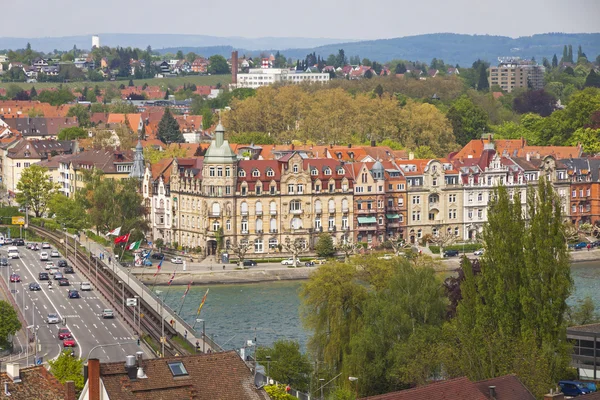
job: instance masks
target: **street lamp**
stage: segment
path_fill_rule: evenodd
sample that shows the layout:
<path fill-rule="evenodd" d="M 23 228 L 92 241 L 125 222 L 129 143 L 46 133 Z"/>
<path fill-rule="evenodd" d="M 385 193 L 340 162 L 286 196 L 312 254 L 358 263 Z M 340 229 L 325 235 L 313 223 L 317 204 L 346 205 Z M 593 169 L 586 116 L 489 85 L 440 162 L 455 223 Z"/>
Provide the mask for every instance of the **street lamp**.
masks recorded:
<path fill-rule="evenodd" d="M 35 327 L 33 326 L 35 325 L 30 325 L 26 327 L 26 338 L 27 342 L 25 348 L 26 346 L 26 365 L 28 368 L 29 364 L 29 330 Z"/>
<path fill-rule="evenodd" d="M 203 353 L 207 352 L 206 351 L 205 346 L 206 341 L 205 336 L 205 320 L 203 319 L 197 319 L 196 322 L 202 322 L 203 330 L 202 336 L 203 342 Z"/>
<path fill-rule="evenodd" d="M 322 383 L 326 380 L 323 378 L 319 378 L 319 381 L 321 385 L 320 390 L 320 400 L 322 400 L 324 399 L 324 395 L 323 390 L 325 385 Z"/>
<path fill-rule="evenodd" d="M 160 301 L 161 328 L 162 332 L 161 337 L 161 357 L 164 358 L 165 345 L 165 341 L 164 320 L 163 312 L 164 306 L 163 301 L 160 296 L 160 294 L 164 291 L 158 290 L 156 290 L 156 292 Z"/>
<path fill-rule="evenodd" d="M 268 355 L 265 357 L 267 361 L 267 382 L 268 384 L 270 373 L 269 375 L 270 370 L 270 366 L 271 356 Z"/>
<path fill-rule="evenodd" d="M 122 290 L 122 314 L 125 315 L 125 305 L 124 288 L 124 283 L 123 281 L 119 281 L 120 286 L 121 284 Z"/>
<path fill-rule="evenodd" d="M 355 384 L 355 397 L 358 398 L 358 393 L 357 386 L 358 386 L 357 382 L 359 378 L 357 377 L 349 376 L 349 378 L 348 378 L 350 382 L 354 382 Z"/>

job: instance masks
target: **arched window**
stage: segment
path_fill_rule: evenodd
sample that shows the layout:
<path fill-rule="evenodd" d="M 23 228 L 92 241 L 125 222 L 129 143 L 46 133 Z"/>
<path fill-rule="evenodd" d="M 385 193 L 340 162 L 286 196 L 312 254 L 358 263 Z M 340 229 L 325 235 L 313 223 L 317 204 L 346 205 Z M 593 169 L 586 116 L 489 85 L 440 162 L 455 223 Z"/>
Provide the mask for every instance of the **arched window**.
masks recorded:
<path fill-rule="evenodd" d="M 241 177 L 245 177 L 246 175 L 245 171 L 242 169 L 240 169 L 238 173 L 238 176 Z"/>
<path fill-rule="evenodd" d="M 321 202 L 320 200 L 316 200 L 315 203 L 315 214 L 321 214 L 322 212 L 322 207 Z"/>
<path fill-rule="evenodd" d="M 219 221 L 218 220 L 214 220 L 216 221 L 213 221 L 212 228 L 214 232 L 215 232 L 219 231 L 220 225 Z"/>
<path fill-rule="evenodd" d="M 294 173 L 298 173 L 299 172 L 299 168 L 298 164 L 294 164 L 293 167 L 293 171 Z"/>
<path fill-rule="evenodd" d="M 266 173 L 267 176 L 270 177 L 274 177 L 275 175 L 275 174 L 274 170 L 273 170 L 269 168 Z"/>
<path fill-rule="evenodd" d="M 292 200 L 290 203 L 290 212 L 298 213 L 301 212 L 301 201 L 299 200 Z"/>
<path fill-rule="evenodd" d="M 328 209 L 329 213 L 335 213 L 335 201 L 332 199 L 330 199 L 328 203 Z"/>
<path fill-rule="evenodd" d="M 241 213 L 241 215 L 248 215 L 248 204 L 246 202 L 242 202 L 240 207 Z"/>
<path fill-rule="evenodd" d="M 275 233 L 277 230 L 277 219 L 275 218 L 271 218 L 270 221 L 270 231 L 271 233 Z"/>
<path fill-rule="evenodd" d="M 260 175 L 260 173 L 258 169 L 254 169 L 252 172 L 252 176 L 255 177 L 259 177 Z"/>
<path fill-rule="evenodd" d="M 438 203 L 439 201 L 439 196 L 437 194 L 433 194 L 429 196 L 429 203 Z"/>
<path fill-rule="evenodd" d="M 331 175 L 332 172 L 330 168 L 328 167 L 326 167 L 324 171 L 324 174 L 327 175 Z"/>
<path fill-rule="evenodd" d="M 277 213 L 277 205 L 275 201 L 271 201 L 270 203 L 269 210 L 270 208 L 270 213 L 273 215 Z"/>
<path fill-rule="evenodd" d="M 292 218 L 290 226 L 291 226 L 291 229 L 302 229 L 302 219 L 298 218 Z"/>
<path fill-rule="evenodd" d="M 348 212 L 348 201 L 347 199 L 343 199 L 342 202 L 342 212 Z"/>
<path fill-rule="evenodd" d="M 211 216 L 216 216 L 214 217 L 220 216 L 220 204 L 215 202 L 215 203 L 212 204 L 212 211 Z"/>
<path fill-rule="evenodd" d="M 262 215 L 263 211 L 262 207 L 262 203 L 259 201 L 257 201 L 255 205 L 255 214 L 258 215 Z"/>
<path fill-rule="evenodd" d="M 257 233 L 263 231 L 263 222 L 260 218 L 256 220 L 255 227 Z"/>

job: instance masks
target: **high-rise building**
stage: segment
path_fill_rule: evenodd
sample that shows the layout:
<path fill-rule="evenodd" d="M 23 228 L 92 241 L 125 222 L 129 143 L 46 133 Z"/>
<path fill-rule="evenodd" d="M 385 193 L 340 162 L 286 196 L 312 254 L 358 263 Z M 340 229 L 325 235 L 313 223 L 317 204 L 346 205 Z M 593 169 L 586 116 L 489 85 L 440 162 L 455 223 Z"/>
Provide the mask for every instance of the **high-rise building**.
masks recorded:
<path fill-rule="evenodd" d="M 489 75 L 488 79 L 490 87 L 497 85 L 507 92 L 512 92 L 513 89 L 523 87 L 538 90 L 544 88 L 544 78 L 545 68 L 533 61 L 523 60 L 517 57 L 500 57 L 498 67 L 489 67 Z"/>
<path fill-rule="evenodd" d="M 92 38 L 92 50 L 94 47 L 99 48 L 100 48 L 100 39 L 98 35 L 93 35 Z"/>

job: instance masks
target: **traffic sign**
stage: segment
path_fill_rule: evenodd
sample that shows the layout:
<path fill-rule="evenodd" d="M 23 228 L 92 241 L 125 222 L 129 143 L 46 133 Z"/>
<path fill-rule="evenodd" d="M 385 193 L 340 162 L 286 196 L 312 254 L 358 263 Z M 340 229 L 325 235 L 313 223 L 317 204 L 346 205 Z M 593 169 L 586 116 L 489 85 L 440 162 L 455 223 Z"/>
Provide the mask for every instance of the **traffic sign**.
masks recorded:
<path fill-rule="evenodd" d="M 129 306 L 137 306 L 137 299 L 135 298 L 127 298 L 126 301 L 126 305 Z"/>
<path fill-rule="evenodd" d="M 23 216 L 13 216 L 12 219 L 12 224 L 15 225 L 24 225 L 25 223 L 25 217 Z"/>

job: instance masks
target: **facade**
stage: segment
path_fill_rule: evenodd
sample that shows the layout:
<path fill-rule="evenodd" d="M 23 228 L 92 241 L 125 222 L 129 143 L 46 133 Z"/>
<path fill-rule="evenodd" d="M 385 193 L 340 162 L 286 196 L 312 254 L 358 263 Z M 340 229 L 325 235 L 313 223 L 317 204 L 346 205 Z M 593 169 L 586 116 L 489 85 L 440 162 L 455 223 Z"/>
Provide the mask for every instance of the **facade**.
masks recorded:
<path fill-rule="evenodd" d="M 251 88 L 256 89 L 263 86 L 266 86 L 278 83 L 299 84 L 308 82 L 309 83 L 327 83 L 330 79 L 330 75 L 327 73 L 313 73 L 299 72 L 292 70 L 273 68 L 258 68 L 254 69 L 250 69 L 248 73 L 241 73 L 237 74 L 237 83 L 235 86 L 238 88 Z"/>
<path fill-rule="evenodd" d="M 545 67 L 538 65 L 534 62 L 522 60 L 518 58 L 499 58 L 500 62 L 498 66 L 491 66 L 489 69 L 489 77 L 488 79 L 490 87 L 494 85 L 498 85 L 504 90 L 510 93 L 514 88 L 526 88 L 530 87 L 536 90 L 542 89 L 545 83 L 544 81 Z"/>

